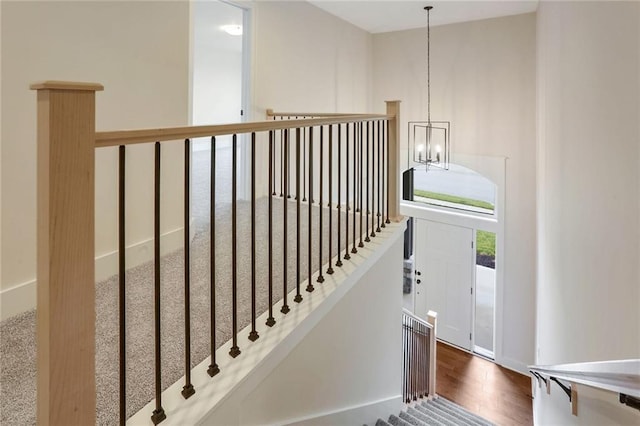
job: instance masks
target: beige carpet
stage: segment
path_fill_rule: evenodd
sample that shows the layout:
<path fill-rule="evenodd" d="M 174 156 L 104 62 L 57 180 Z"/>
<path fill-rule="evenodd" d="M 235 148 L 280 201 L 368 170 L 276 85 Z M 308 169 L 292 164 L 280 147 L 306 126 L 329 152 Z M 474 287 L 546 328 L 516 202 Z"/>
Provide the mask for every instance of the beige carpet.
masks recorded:
<path fill-rule="evenodd" d="M 4 321 L 0 325 L 0 424 L 15 425 L 35 424 L 36 384 L 35 310 Z M 128 416 L 135 413 L 154 397 L 153 264 L 150 262 L 127 271 L 127 378 Z M 97 416 L 100 425 L 118 423 L 118 282 L 115 276 L 96 285 L 97 320 L 96 326 Z M 209 356 L 209 240 L 208 205 L 202 207 L 209 191 L 206 183 L 195 185 L 208 171 L 201 159 L 194 158 L 194 169 L 200 167 L 200 171 L 194 171 L 194 200 L 200 200 L 194 210 L 197 232 L 191 248 L 191 292 L 192 366 Z M 162 380 L 164 389 L 184 375 L 183 251 L 179 250 L 162 258 Z M 216 246 L 216 302 L 217 348 L 231 338 L 231 212 L 229 203 L 222 201 L 217 205 Z M 250 211 L 248 202 L 238 202 L 238 307 L 239 331 L 250 323 Z M 257 202 L 257 315 L 267 310 L 267 256 L 268 252 L 267 223 L 267 197 Z M 274 242 L 274 302 L 281 299 L 283 294 L 283 200 L 274 199 L 274 236 L 279 236 Z M 295 200 L 289 200 L 288 211 L 287 289 L 295 289 L 296 277 Z M 308 205 L 301 205 L 301 281 L 307 277 L 308 252 Z M 314 272 L 318 266 L 318 207 L 313 208 Z M 324 261 L 328 261 L 328 211 L 324 208 Z M 337 213 L 333 211 L 334 219 L 333 255 L 336 255 Z M 240 349 L 252 343 L 244 336 L 239 336 Z M 289 306 L 294 310 L 296 303 L 289 299 Z M 302 285 L 302 296 L 306 294 Z"/>

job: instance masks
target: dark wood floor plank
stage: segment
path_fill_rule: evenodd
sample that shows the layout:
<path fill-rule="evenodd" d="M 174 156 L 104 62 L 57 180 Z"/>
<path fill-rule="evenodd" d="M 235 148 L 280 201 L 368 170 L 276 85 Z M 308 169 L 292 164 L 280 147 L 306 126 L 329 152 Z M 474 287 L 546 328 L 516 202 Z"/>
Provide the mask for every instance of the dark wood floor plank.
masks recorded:
<path fill-rule="evenodd" d="M 499 425 L 533 425 L 531 385 L 531 379 L 527 376 L 499 366 L 482 358 L 457 349 L 451 346 L 438 342 L 437 355 L 436 389 L 438 394 Z"/>

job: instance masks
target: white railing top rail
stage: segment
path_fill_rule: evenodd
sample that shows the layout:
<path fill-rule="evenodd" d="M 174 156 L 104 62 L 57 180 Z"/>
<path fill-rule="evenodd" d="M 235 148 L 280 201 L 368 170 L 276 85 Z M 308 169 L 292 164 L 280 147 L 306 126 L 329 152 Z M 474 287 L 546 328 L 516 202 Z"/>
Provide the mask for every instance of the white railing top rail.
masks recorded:
<path fill-rule="evenodd" d="M 602 389 L 635 397 L 640 397 L 640 359 L 629 359 L 627 360 L 619 360 L 551 365 L 532 365 L 528 367 L 530 371 L 545 376 Z"/>
<path fill-rule="evenodd" d="M 428 322 L 412 313 L 405 308 L 403 308 L 403 314 L 424 325 L 428 327 L 429 328 L 433 329 L 433 325 Z"/>

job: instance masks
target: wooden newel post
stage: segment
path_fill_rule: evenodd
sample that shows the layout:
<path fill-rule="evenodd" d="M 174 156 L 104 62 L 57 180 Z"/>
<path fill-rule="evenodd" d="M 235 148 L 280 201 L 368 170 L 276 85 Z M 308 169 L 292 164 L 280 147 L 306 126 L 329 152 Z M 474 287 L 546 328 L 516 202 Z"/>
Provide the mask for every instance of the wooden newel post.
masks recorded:
<path fill-rule="evenodd" d="M 31 90 L 37 90 L 37 339 L 37 424 L 42 425 L 84 425 L 95 424 L 96 416 L 95 355 L 94 208 L 95 92 L 104 89 L 99 84 L 55 82 L 50 81 L 31 85 Z"/>
<path fill-rule="evenodd" d="M 387 115 L 394 117 L 388 120 L 388 126 L 389 172 L 388 176 L 389 194 L 389 219 L 394 222 L 399 222 L 402 218 L 399 211 L 400 205 L 400 196 L 401 192 L 400 183 L 400 165 L 399 161 L 400 155 L 400 100 L 386 101 Z"/>

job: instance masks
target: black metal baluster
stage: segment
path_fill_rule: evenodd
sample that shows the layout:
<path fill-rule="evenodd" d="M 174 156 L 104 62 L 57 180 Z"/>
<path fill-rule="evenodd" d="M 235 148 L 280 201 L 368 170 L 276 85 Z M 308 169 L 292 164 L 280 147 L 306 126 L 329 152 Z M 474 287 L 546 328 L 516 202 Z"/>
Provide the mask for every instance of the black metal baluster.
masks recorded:
<path fill-rule="evenodd" d="M 270 184 L 268 202 L 268 309 L 269 313 L 266 322 L 267 326 L 271 327 L 276 324 L 273 315 L 273 199 L 275 182 L 273 179 L 275 169 L 275 165 L 272 161 L 274 158 L 274 132 L 272 129 L 269 133 L 269 178 Z"/>
<path fill-rule="evenodd" d="M 417 390 L 418 398 L 422 398 L 423 394 L 422 393 L 423 388 L 422 387 L 422 369 L 423 365 L 422 340 L 422 324 L 418 323 L 419 332 L 417 335 L 418 351 L 417 376 L 418 388 Z"/>
<path fill-rule="evenodd" d="M 349 123 L 347 123 L 345 129 L 346 140 L 345 149 L 346 150 L 345 155 L 345 176 L 346 180 L 345 191 L 345 249 L 344 260 L 350 260 L 349 247 L 349 209 L 350 211 L 349 202 Z"/>
<path fill-rule="evenodd" d="M 329 158 L 329 167 L 328 171 L 329 177 L 328 181 L 329 191 L 328 197 L 329 229 L 328 257 L 328 268 L 326 273 L 330 275 L 334 273 L 332 266 L 332 250 L 333 238 L 332 240 L 333 228 L 332 229 L 333 219 L 332 221 L 333 214 L 332 208 L 333 186 L 333 126 L 329 124 L 329 148 L 328 152 Z"/>
<path fill-rule="evenodd" d="M 324 155 L 323 146 L 323 138 L 324 140 L 323 131 L 324 126 L 320 126 L 320 153 L 319 176 L 319 274 L 317 280 L 318 284 L 324 282 L 324 278 L 322 272 L 322 267 L 323 263 L 322 259 L 323 239 L 323 166 L 323 159 Z"/>
<path fill-rule="evenodd" d="M 407 327 L 406 323 L 407 319 L 403 314 L 402 337 L 403 361 L 403 374 L 402 372 L 403 382 L 402 384 L 403 388 L 403 400 L 405 403 L 408 402 L 407 397 Z"/>
<path fill-rule="evenodd" d="M 380 154 L 381 136 L 380 130 L 381 128 L 381 121 L 378 121 L 377 124 L 378 129 L 377 136 L 377 185 L 378 189 L 377 196 L 377 215 L 376 213 L 377 221 L 377 225 L 376 232 L 381 233 L 380 221 L 381 213 L 380 214 L 381 199 L 382 195 L 381 190 L 381 179 L 380 158 L 381 152 Z"/>
<path fill-rule="evenodd" d="M 161 323 L 160 312 L 161 304 L 160 265 L 160 185 L 161 157 L 160 142 L 155 142 L 155 162 L 154 185 L 154 309 L 155 331 L 155 389 L 156 407 L 152 414 L 151 419 L 155 425 L 166 419 L 166 415 L 162 406 L 161 363 L 161 329 L 160 331 Z"/>
<path fill-rule="evenodd" d="M 190 153 L 190 140 L 185 138 L 184 149 L 184 250 L 184 296 L 185 300 L 184 309 L 185 333 L 185 384 L 181 393 L 186 400 L 196 392 L 191 382 L 191 338 L 190 315 Z"/>
<path fill-rule="evenodd" d="M 376 122 L 371 122 L 371 128 L 372 134 L 370 139 L 371 145 L 371 164 L 370 168 L 371 178 L 371 230 L 370 237 L 376 237 L 375 225 L 376 219 L 375 213 L 376 203 L 376 137 L 379 133 L 376 133 Z"/>
<path fill-rule="evenodd" d="M 120 425 L 125 425 L 126 421 L 126 290 L 125 286 L 126 280 L 126 258 L 125 235 L 125 146 L 121 145 L 119 148 L 119 178 L 118 189 L 119 193 L 118 216 L 119 233 L 118 240 L 119 276 L 119 421 Z"/>
<path fill-rule="evenodd" d="M 408 335 L 407 344 L 408 348 L 407 353 L 408 353 L 407 358 L 408 362 L 407 381 L 407 386 L 408 390 L 407 395 L 407 402 L 411 402 L 412 384 L 412 375 L 411 377 L 413 359 L 411 350 L 412 350 L 411 344 L 412 334 L 412 320 L 410 317 L 408 320 L 408 331 L 407 329 Z"/>
<path fill-rule="evenodd" d="M 426 346 L 427 359 L 426 378 L 427 396 L 429 396 L 430 371 L 429 367 L 428 367 L 431 360 L 430 358 L 431 352 L 431 334 L 433 331 L 433 329 L 427 327 Z"/>
<path fill-rule="evenodd" d="M 281 146 L 280 155 L 280 161 L 281 159 L 280 166 L 281 179 L 280 192 L 280 197 L 284 197 L 285 179 L 285 155 L 284 134 L 284 130 L 280 130 L 280 148 Z M 283 118 L 281 116 L 281 121 Z"/>
<path fill-rule="evenodd" d="M 252 328 L 248 337 L 250 341 L 254 341 L 258 339 L 259 335 L 256 329 L 256 173 L 255 169 L 256 157 L 256 136 L 254 131 L 251 134 L 251 204 L 251 322 Z"/>
<path fill-rule="evenodd" d="M 341 267 L 343 264 L 341 260 L 341 200 L 341 187 L 342 183 L 341 178 L 341 152 L 342 126 L 338 124 L 338 185 L 337 214 L 337 227 L 338 231 L 337 238 L 337 259 L 336 266 Z"/>
<path fill-rule="evenodd" d="M 414 329 L 413 318 L 410 321 L 411 326 L 410 327 L 410 339 L 409 343 L 410 347 L 409 351 L 410 353 L 410 358 L 409 367 L 410 365 L 409 374 L 409 384 L 410 388 L 409 395 L 410 402 L 413 398 L 414 386 L 413 375 L 414 377 L 414 368 L 415 358 L 413 350 L 414 348 L 413 339 L 414 341 Z"/>
<path fill-rule="evenodd" d="M 312 224 L 313 210 L 312 208 L 313 200 L 313 134 L 314 134 L 313 127 L 309 127 L 309 162 L 308 160 L 309 167 L 309 192 L 308 215 L 308 283 L 306 289 L 307 293 L 314 291 L 314 287 L 312 283 L 312 272 L 313 274 L 312 259 L 313 251 L 312 236 L 313 222 Z"/>
<path fill-rule="evenodd" d="M 363 163 L 364 151 L 363 146 L 364 130 L 363 123 L 360 123 L 359 148 L 359 181 L 360 185 L 359 198 L 359 210 L 360 214 L 359 229 L 359 242 L 358 247 L 364 247 L 363 236 L 363 223 L 364 225 L 363 214 L 364 209 L 363 202 L 363 173 L 364 175 L 363 167 Z"/>
<path fill-rule="evenodd" d="M 208 368 L 207 372 L 212 377 L 219 373 L 220 369 L 216 362 L 216 309 L 215 302 L 216 270 L 215 223 L 216 225 L 215 206 L 216 170 L 216 139 L 214 135 L 211 139 L 210 176 L 210 329 L 211 363 Z"/>
<path fill-rule="evenodd" d="M 270 157 L 270 161 L 271 173 L 270 172 L 271 186 L 270 193 L 275 196 L 276 194 L 275 190 L 276 184 L 275 169 L 276 171 L 276 159 L 274 153 L 272 152 Z M 270 151 L 271 149 L 275 150 L 274 131 L 270 131 Z M 275 122 L 276 118 L 274 115 L 273 119 Z"/>
<path fill-rule="evenodd" d="M 283 305 L 281 308 L 281 312 L 286 315 L 290 310 L 290 309 L 287 303 L 287 297 L 288 289 L 287 291 L 288 252 L 287 248 L 288 236 L 288 202 L 286 197 L 283 197 L 283 269 Z M 288 145 L 289 130 L 287 129 L 283 130 L 284 134 L 284 140 L 285 158 L 288 156 Z M 288 181 L 288 172 L 284 177 L 284 187 L 286 188 Z"/>
<path fill-rule="evenodd" d="M 354 122 L 353 136 L 353 154 L 353 199 L 354 197 L 353 206 L 353 227 L 352 232 L 353 246 L 350 253 L 357 253 L 356 242 L 356 223 L 357 201 L 357 148 L 358 132 L 359 124 Z"/>
<path fill-rule="evenodd" d="M 290 163 L 290 138 L 289 140 L 290 132 L 287 128 L 285 136 L 285 140 L 286 148 L 285 146 L 286 162 L 286 189 L 285 187 L 287 198 L 290 199 L 291 197 L 291 187 L 290 189 L 291 182 L 291 178 L 290 174 L 291 170 Z M 290 119 L 290 117 L 287 118 Z"/>
<path fill-rule="evenodd" d="M 301 153 L 301 129 L 296 127 L 296 207 L 296 295 L 294 299 L 295 303 L 299 303 L 303 300 L 300 289 L 301 277 L 301 260 L 300 262 L 301 252 L 300 248 L 301 240 L 300 234 L 301 226 L 301 204 L 300 183 L 301 171 L 300 167 Z"/>
<path fill-rule="evenodd" d="M 387 143 L 386 150 L 387 148 L 386 155 L 386 162 L 387 180 L 386 185 L 387 189 L 386 206 L 386 223 L 390 225 L 389 211 L 390 189 L 389 180 L 390 178 L 389 173 L 390 175 L 389 149 L 390 149 L 388 141 L 389 141 L 389 134 L 388 136 L 389 129 L 388 122 L 385 123 L 386 131 L 386 139 Z"/>
<path fill-rule="evenodd" d="M 307 132 L 306 128 L 303 128 L 303 150 L 302 155 L 303 167 L 302 176 L 303 180 L 302 189 L 303 193 L 303 197 L 302 201 L 305 202 L 307 201 L 306 196 L 306 138 Z"/>
<path fill-rule="evenodd" d="M 365 220 L 365 242 L 370 242 L 369 233 L 369 219 L 370 211 L 369 207 L 370 195 L 370 182 L 369 178 L 370 170 L 370 153 L 371 131 L 371 122 L 367 122 L 366 127 L 367 134 L 365 143 L 366 147 L 366 164 L 365 183 L 366 191 L 365 198 L 366 202 L 365 209 L 366 207 Z"/>
<path fill-rule="evenodd" d="M 237 357 L 241 352 L 238 346 L 237 331 L 238 326 L 237 321 L 237 135 L 233 133 L 232 140 L 232 346 L 229 353 L 233 358 Z"/>

